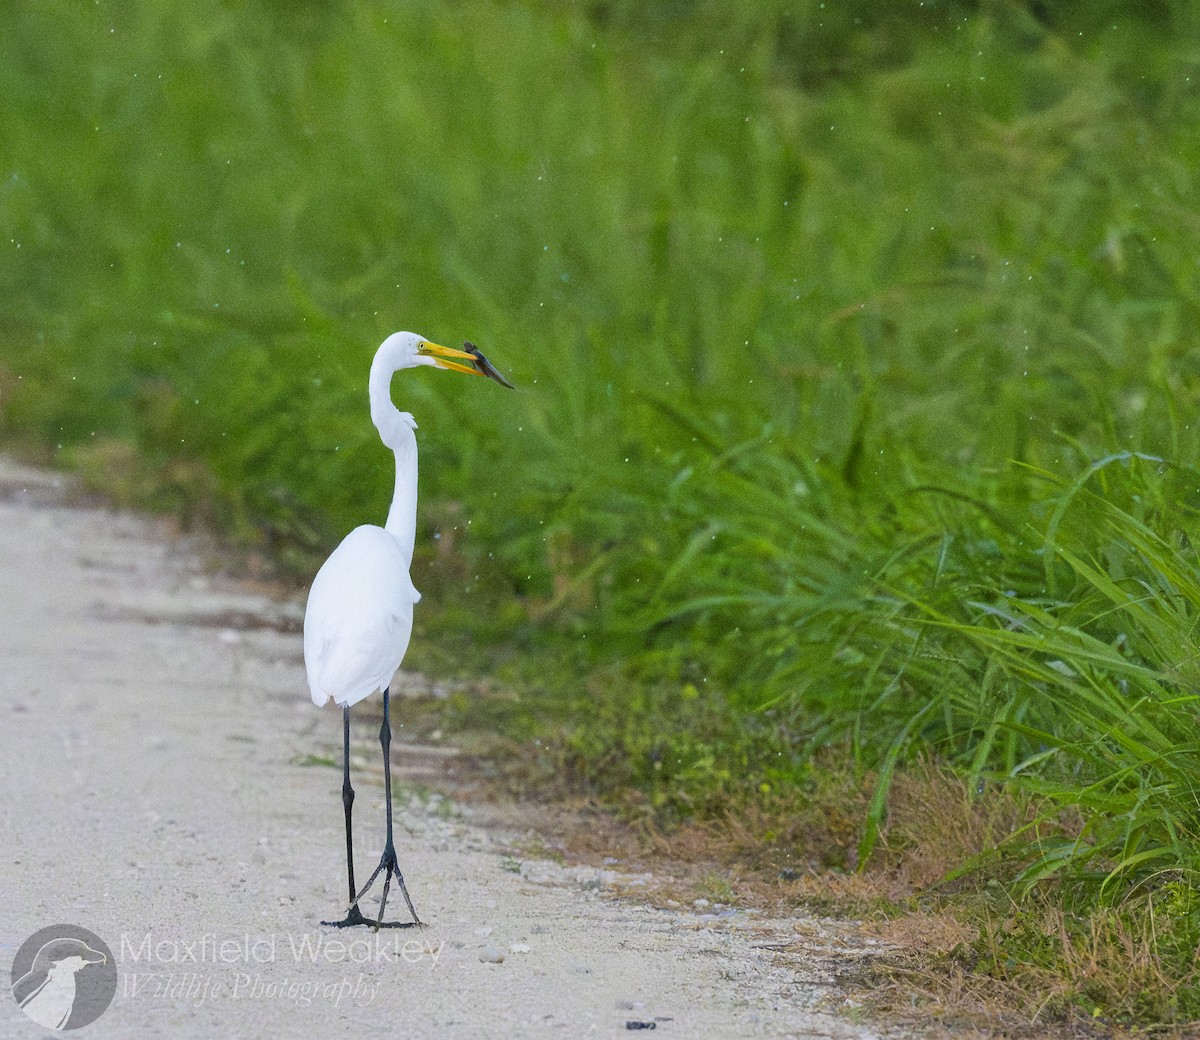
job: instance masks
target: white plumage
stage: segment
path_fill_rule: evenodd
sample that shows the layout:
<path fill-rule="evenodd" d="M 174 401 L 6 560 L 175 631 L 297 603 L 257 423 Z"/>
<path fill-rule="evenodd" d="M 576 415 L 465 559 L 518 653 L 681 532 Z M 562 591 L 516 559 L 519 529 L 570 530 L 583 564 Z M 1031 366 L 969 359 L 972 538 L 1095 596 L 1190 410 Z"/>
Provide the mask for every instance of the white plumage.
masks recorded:
<path fill-rule="evenodd" d="M 415 604 L 420 600 L 398 539 L 383 528 L 366 524 L 351 531 L 318 572 L 310 592 L 304 620 L 304 654 L 312 699 L 319 707 L 333 699 L 339 706 L 350 706 L 388 687 L 408 648 Z"/>
<path fill-rule="evenodd" d="M 340 928 L 362 924 L 386 928 L 383 919 L 391 879 L 396 878 L 415 925 L 419 923 L 398 864 L 393 841 L 390 765 L 389 685 L 405 655 L 411 635 L 414 605 L 421 599 L 410 578 L 416 523 L 417 485 L 416 423 L 410 413 L 399 411 L 390 399 L 390 383 L 395 371 L 425 364 L 492 378 L 509 386 L 475 347 L 470 353 L 436 345 L 411 332 L 389 335 L 375 354 L 369 377 L 370 414 L 383 442 L 395 453 L 396 477 L 393 498 L 384 527 L 362 525 L 349 533 L 321 567 L 309 592 L 304 621 L 304 654 L 309 688 L 314 703 L 320 707 L 332 700 L 343 709 L 343 803 L 345 817 L 349 906 L 344 920 L 324 922 Z M 353 789 L 350 782 L 350 706 L 381 690 L 383 694 L 383 720 L 379 736 L 383 753 L 387 822 L 386 842 L 379 864 L 362 890 L 355 889 L 352 828 Z M 372 922 L 364 917 L 358 904 L 381 871 L 385 877 L 378 915 Z M 470 366 L 449 359 L 468 361 Z"/>

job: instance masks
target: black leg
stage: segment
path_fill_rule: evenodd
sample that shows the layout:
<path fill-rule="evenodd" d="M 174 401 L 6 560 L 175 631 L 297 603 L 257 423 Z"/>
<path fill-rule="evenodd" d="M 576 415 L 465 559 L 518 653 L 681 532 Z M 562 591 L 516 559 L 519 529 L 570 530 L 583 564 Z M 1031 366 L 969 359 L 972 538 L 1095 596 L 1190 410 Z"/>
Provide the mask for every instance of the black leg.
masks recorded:
<path fill-rule="evenodd" d="M 378 865 L 367 882 L 356 895 L 352 892 L 347 921 L 355 914 L 359 914 L 359 921 L 353 923 L 364 923 L 376 928 L 385 927 L 405 927 L 421 924 L 414 908 L 399 867 L 393 840 L 393 821 L 391 791 L 390 760 L 391 731 L 389 713 L 389 692 L 386 688 L 383 692 L 383 719 L 380 731 L 380 739 L 384 762 L 386 814 L 387 826 L 385 848 Z M 393 874 L 394 875 L 412 918 L 411 922 L 384 922 L 383 917 Z M 382 871 L 385 877 L 384 886 L 378 918 L 373 921 L 362 918 L 358 904 Z"/>
<path fill-rule="evenodd" d="M 390 751 L 392 736 L 389 715 L 389 691 L 385 689 L 383 695 L 383 717 L 380 733 L 380 739 L 385 771 L 386 829 L 386 841 L 383 860 L 390 860 L 390 868 L 385 876 L 384 889 L 382 895 L 378 923 L 381 924 L 390 886 L 391 875 L 394 873 L 410 914 L 414 923 L 420 923 L 407 890 L 402 873 L 399 868 L 393 842 L 393 816 L 391 790 L 391 764 Z"/>
<path fill-rule="evenodd" d="M 354 872 L 352 830 L 352 810 L 355 794 L 350 782 L 350 729 L 349 706 L 343 707 L 344 753 L 344 763 L 342 797 L 344 807 L 346 839 L 349 897 L 352 899 L 356 891 Z"/>
<path fill-rule="evenodd" d="M 352 810 L 355 794 L 350 781 L 350 739 L 349 706 L 343 706 L 344 761 L 342 797 L 344 807 L 349 897 L 353 902 L 356 891 L 354 872 L 352 831 Z M 346 927 L 368 923 L 361 913 L 356 902 L 351 904 L 346 919 L 336 922 L 326 921 L 322 924 L 338 927 Z"/>
<path fill-rule="evenodd" d="M 392 736 L 389 715 L 389 690 L 385 689 L 383 693 L 383 717 L 380 730 L 380 740 L 383 759 L 385 778 L 386 824 L 386 848 L 393 848 L 393 824 L 390 769 L 390 749 Z"/>

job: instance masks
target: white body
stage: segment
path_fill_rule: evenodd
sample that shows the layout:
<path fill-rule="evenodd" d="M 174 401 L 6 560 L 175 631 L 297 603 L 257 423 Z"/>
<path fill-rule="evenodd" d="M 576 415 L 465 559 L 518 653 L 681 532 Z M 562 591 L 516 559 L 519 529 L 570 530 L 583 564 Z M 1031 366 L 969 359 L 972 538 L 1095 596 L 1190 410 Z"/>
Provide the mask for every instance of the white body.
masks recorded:
<path fill-rule="evenodd" d="M 304 622 L 304 654 L 312 700 L 320 707 L 332 699 L 340 706 L 351 705 L 387 687 L 405 655 L 411 632 L 414 605 L 421 599 L 409 576 L 409 564 L 396 537 L 379 526 L 363 525 L 350 532 L 318 572 L 309 595 Z"/>

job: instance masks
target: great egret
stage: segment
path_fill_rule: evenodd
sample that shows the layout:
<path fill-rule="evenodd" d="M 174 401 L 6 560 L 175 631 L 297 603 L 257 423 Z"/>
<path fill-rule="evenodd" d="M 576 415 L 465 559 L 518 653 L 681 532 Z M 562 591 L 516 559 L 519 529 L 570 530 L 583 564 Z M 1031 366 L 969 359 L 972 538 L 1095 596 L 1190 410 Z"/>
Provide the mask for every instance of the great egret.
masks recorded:
<path fill-rule="evenodd" d="M 394 495 L 384 528 L 366 524 L 351 531 L 318 571 L 309 593 L 304 620 L 304 653 L 308 683 L 313 701 L 320 707 L 332 699 L 343 708 L 344 767 L 343 784 L 349 899 L 346 918 L 323 923 L 334 926 L 408 927 L 410 922 L 382 922 L 393 873 L 415 924 L 420 924 L 400 871 L 393 842 L 390 760 L 389 685 L 405 654 L 410 638 L 414 606 L 420 599 L 409 574 L 414 547 L 417 493 L 417 448 L 413 415 L 397 410 L 390 397 L 391 376 L 403 369 L 427 365 L 504 381 L 476 348 L 470 353 L 438 345 L 407 331 L 390 335 L 380 346 L 371 365 L 369 381 L 370 414 L 384 444 L 395 452 L 396 474 Z M 382 689 L 383 717 L 380 734 L 384 765 L 387 826 L 385 846 L 378 866 L 360 891 L 355 887 L 352 836 L 352 807 L 354 796 L 349 770 L 350 706 Z M 372 922 L 363 916 L 358 904 L 382 871 L 385 878 L 378 918 Z M 469 361 L 474 367 L 455 362 L 453 358 Z"/>

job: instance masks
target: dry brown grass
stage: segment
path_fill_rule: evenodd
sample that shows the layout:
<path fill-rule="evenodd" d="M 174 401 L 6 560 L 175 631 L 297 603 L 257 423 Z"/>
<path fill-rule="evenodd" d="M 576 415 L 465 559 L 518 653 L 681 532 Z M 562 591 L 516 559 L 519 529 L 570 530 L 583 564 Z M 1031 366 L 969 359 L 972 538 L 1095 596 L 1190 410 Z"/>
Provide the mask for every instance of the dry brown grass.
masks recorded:
<path fill-rule="evenodd" d="M 847 959 L 837 976 L 840 989 L 882 1022 L 903 1024 L 932 1036 L 1040 1038 L 1047 1037 L 1200 1036 L 1191 1026 L 1144 1027 L 1136 1034 L 1089 1014 L 1092 1007 L 1119 1008 L 1143 1021 L 1166 1020 L 1171 994 L 1200 984 L 1200 974 L 1173 979 L 1155 945 L 1155 917 L 1099 912 L 1075 922 L 1049 895 L 1040 902 L 1014 903 L 1001 882 L 1013 866 L 996 857 L 985 872 L 948 885 L 942 879 L 956 865 L 992 850 L 1005 837 L 1036 819 L 1043 807 L 999 787 L 973 793 L 961 776 L 926 760 L 897 773 L 891 790 L 888 819 L 875 854 L 862 870 L 856 869 L 855 849 L 874 781 L 823 766 L 812 789 L 785 802 L 739 809 L 721 818 L 661 830 L 645 812 L 621 820 L 609 810 L 584 800 L 538 806 L 536 834 L 526 851 L 594 865 L 616 858 L 624 870 L 652 872 L 656 883 L 638 889 L 638 898 L 673 907 L 702 897 L 792 918 L 817 914 L 844 919 L 850 945 L 872 937 L 884 951 L 882 955 Z M 1052 823 L 1058 833 L 1077 834 L 1080 820 L 1065 815 Z M 527 826 L 531 814 L 514 806 L 502 814 Z"/>

